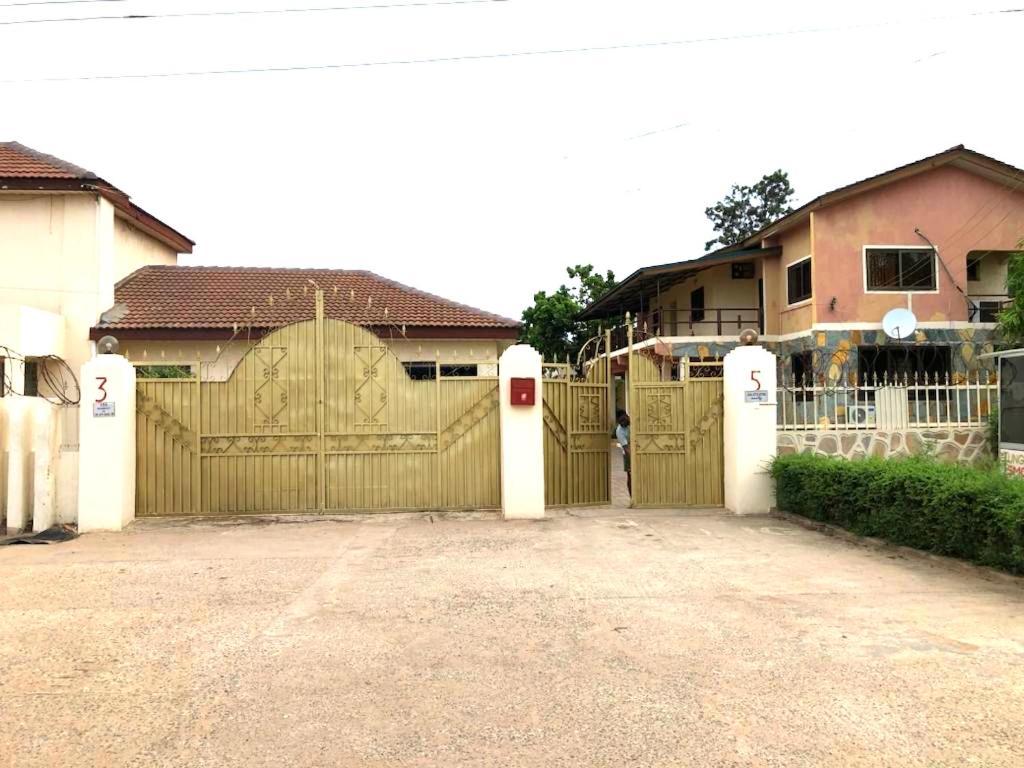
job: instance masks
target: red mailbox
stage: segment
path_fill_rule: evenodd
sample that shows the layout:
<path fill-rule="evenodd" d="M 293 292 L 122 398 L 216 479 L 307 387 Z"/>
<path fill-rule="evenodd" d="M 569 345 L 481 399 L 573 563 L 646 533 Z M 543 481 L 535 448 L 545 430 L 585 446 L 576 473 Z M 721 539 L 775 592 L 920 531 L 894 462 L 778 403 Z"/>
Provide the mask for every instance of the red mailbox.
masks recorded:
<path fill-rule="evenodd" d="M 511 404 L 515 406 L 531 406 L 535 404 L 536 381 L 532 378 L 513 378 L 510 380 Z"/>

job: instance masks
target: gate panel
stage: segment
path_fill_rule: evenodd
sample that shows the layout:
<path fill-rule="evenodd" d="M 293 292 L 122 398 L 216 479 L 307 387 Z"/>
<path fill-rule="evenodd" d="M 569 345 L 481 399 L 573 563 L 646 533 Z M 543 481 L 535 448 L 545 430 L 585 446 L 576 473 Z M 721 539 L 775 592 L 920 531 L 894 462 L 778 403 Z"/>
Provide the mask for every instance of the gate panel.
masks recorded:
<path fill-rule="evenodd" d="M 661 363 L 646 353 L 631 351 L 629 355 L 629 396 L 632 442 L 632 482 L 634 505 L 646 507 L 721 506 L 724 502 L 722 409 L 723 383 L 720 377 L 692 378 L 687 371 L 684 381 L 662 381 Z"/>
<path fill-rule="evenodd" d="M 317 335 L 314 321 L 286 326 L 267 335 L 246 354 L 226 382 L 204 382 L 200 385 L 201 405 L 201 456 L 202 513 L 214 515 L 303 511 L 317 508 L 317 464 L 319 456 L 317 389 Z"/>
<path fill-rule="evenodd" d="M 379 338 L 362 328 L 323 317 L 323 295 L 316 292 L 317 319 L 282 327 L 261 339 L 244 356 L 226 381 L 176 380 L 140 380 L 138 385 L 137 468 L 138 515 L 237 514 L 341 510 L 379 510 L 500 507 L 500 451 L 497 378 L 453 378 L 412 381 L 399 360 Z"/>
<path fill-rule="evenodd" d="M 467 508 L 493 508 L 501 506 L 500 472 L 499 390 L 498 378 L 440 378 L 439 409 L 441 429 L 439 437 L 438 474 L 441 487 L 441 506 L 452 509 Z"/>
<path fill-rule="evenodd" d="M 200 508 L 199 443 L 197 428 L 199 417 L 198 396 L 198 379 L 138 379 L 136 385 L 136 516 L 177 515 L 194 514 Z"/>
<path fill-rule="evenodd" d="M 590 506 L 610 503 L 610 443 L 612 426 L 610 416 L 610 388 L 607 358 L 597 358 L 588 366 L 586 379 L 580 381 L 574 380 L 571 365 L 549 364 L 544 365 L 543 394 L 545 501 L 547 506 Z"/>

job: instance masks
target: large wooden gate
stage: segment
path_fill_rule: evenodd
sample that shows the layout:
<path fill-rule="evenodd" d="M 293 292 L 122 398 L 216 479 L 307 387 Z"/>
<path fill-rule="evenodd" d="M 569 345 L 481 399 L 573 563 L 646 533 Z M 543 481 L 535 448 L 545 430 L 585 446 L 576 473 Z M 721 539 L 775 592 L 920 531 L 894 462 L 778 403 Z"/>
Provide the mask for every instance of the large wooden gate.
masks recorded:
<path fill-rule="evenodd" d="M 630 343 L 628 409 L 631 420 L 632 493 L 634 506 L 657 507 L 720 506 L 724 503 L 723 424 L 723 383 L 720 363 L 681 363 L 680 380 L 665 380 L 660 359 L 643 350 L 634 350 Z"/>
<path fill-rule="evenodd" d="M 137 512 L 138 516 L 242 514 L 317 511 L 483 508 L 500 507 L 500 452 L 497 377 L 441 378 L 438 364 L 434 380 L 411 380 L 402 364 L 381 340 L 363 328 L 324 317 L 322 295 L 317 294 L 316 319 L 285 326 L 269 334 L 248 351 L 226 381 L 204 381 L 201 370 L 191 379 L 140 379 L 137 385 Z"/>
<path fill-rule="evenodd" d="M 610 438 L 612 427 L 610 414 L 611 392 L 610 361 L 606 355 L 597 357 L 586 366 L 585 377 L 576 379 L 574 368 L 567 364 L 544 364 L 543 393 L 545 501 L 547 506 L 598 505 L 610 503 L 611 481 L 609 462 Z"/>

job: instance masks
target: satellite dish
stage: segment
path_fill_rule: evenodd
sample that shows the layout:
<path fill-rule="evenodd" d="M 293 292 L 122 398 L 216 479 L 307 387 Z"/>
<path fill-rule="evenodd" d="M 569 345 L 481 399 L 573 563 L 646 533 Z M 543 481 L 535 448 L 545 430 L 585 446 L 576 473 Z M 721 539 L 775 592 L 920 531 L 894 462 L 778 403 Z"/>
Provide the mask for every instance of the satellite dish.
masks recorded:
<path fill-rule="evenodd" d="M 883 318 L 882 323 L 883 329 L 887 336 L 896 339 L 905 339 L 912 335 L 917 329 L 917 320 L 912 311 L 904 308 L 899 308 L 888 311 Z"/>

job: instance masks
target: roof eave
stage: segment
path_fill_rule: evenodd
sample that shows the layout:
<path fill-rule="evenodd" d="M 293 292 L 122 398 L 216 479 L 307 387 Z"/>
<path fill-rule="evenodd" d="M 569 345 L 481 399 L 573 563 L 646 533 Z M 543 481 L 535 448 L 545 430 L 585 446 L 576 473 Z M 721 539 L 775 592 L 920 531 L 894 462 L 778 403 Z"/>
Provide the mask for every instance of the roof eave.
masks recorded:
<path fill-rule="evenodd" d="M 614 289 L 586 307 L 577 317 L 580 320 L 598 319 L 617 312 L 609 306 L 630 286 L 645 278 L 651 278 L 665 275 L 694 273 L 718 265 L 776 255 L 782 251 L 778 246 L 768 248 L 724 248 L 694 259 L 641 268 L 617 285 Z"/>

